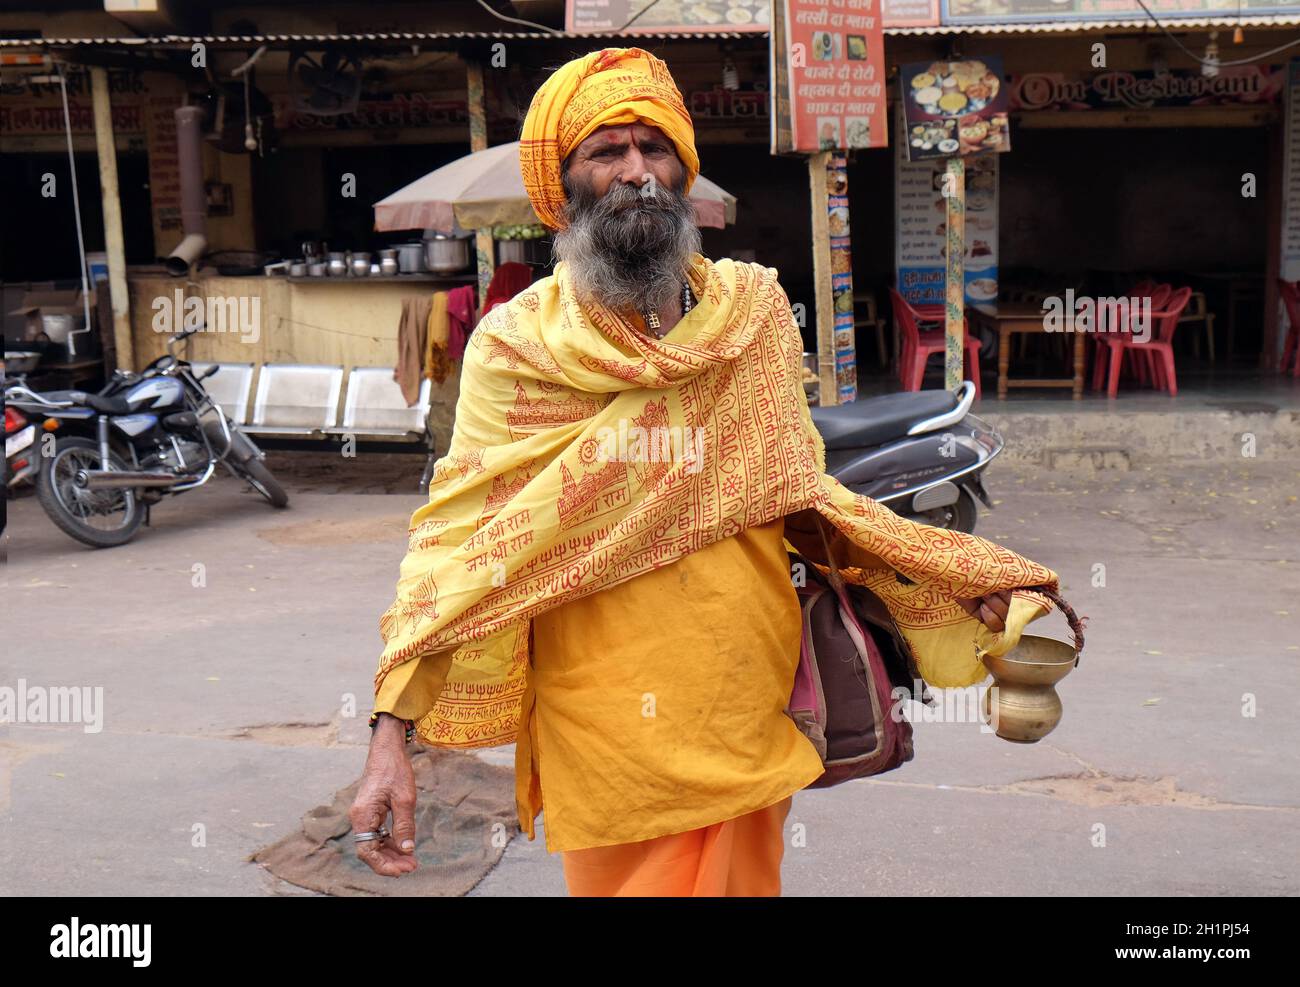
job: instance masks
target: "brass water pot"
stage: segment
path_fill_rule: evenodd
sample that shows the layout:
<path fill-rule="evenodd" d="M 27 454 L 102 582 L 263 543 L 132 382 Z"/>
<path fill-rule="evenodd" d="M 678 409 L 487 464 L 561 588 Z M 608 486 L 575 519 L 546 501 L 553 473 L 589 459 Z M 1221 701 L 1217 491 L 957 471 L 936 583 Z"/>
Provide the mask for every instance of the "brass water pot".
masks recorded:
<path fill-rule="evenodd" d="M 983 710 L 986 722 L 993 726 L 998 736 L 1014 742 L 1033 743 L 1048 735 L 1060 722 L 1063 707 L 1054 686 L 1075 667 L 1078 655 L 1075 646 L 1050 638 L 1022 634 L 1019 643 L 1003 657 L 984 656 L 983 662 L 994 677 L 994 685 L 985 693 Z"/>

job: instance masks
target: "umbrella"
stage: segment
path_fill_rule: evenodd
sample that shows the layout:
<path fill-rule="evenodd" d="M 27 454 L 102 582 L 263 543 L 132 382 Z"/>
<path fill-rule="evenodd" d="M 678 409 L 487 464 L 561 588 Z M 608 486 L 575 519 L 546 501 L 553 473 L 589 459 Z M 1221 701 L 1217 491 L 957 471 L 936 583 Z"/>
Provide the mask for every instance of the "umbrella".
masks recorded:
<path fill-rule="evenodd" d="M 375 229 L 381 232 L 416 229 L 433 229 L 445 234 L 452 234 L 457 224 L 466 230 L 500 225 L 532 224 L 538 222 L 525 192 L 519 165 L 519 145 L 517 141 L 475 152 L 434 170 L 375 204 Z M 720 228 L 735 221 L 736 198 L 703 176 L 696 176 L 689 198 L 695 208 L 697 225 Z"/>

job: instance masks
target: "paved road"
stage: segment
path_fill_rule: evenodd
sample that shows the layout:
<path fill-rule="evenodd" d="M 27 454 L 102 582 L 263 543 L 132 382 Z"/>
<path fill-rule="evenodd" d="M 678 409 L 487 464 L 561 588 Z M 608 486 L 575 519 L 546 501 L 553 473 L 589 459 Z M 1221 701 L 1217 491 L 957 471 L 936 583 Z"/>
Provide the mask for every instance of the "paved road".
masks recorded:
<path fill-rule="evenodd" d="M 1300 894 L 1300 724 L 1293 712 L 1300 680 L 1300 472 L 1288 465 L 1245 460 L 1195 477 L 1174 469 L 1074 477 L 999 464 L 988 479 L 999 505 L 981 520 L 980 532 L 1059 569 L 1067 598 L 1091 619 L 1084 661 L 1061 687 L 1067 715 L 1058 730 L 1038 745 L 1011 745 L 967 723 L 917 723 L 915 761 L 881 778 L 795 796 L 785 870 L 786 893 L 798 895 L 915 894 Z M 412 458 L 387 463 L 396 483 L 352 482 L 360 462 L 290 478 L 292 508 L 278 514 L 227 479 L 155 509 L 153 526 L 126 547 L 100 552 L 82 549 L 51 527 L 31 497 L 11 503 L 3 597 L 6 640 L 0 684 L 103 685 L 106 701 L 101 733 L 74 726 L 0 725 L 0 894 L 300 894 L 244 859 L 293 828 L 304 812 L 356 777 L 363 759 L 369 683 L 378 644 L 377 617 L 389 602 L 407 520 L 420 495 L 353 491 L 413 488 L 422 463 Z M 516 839 L 474 895 L 562 895 L 562 869 L 539 840 Z M 340 717 L 344 694 L 358 696 L 362 718 Z M 191 846 L 195 825 L 205 827 L 207 847 Z M 1065 634 L 1055 614 L 1039 626 Z"/>

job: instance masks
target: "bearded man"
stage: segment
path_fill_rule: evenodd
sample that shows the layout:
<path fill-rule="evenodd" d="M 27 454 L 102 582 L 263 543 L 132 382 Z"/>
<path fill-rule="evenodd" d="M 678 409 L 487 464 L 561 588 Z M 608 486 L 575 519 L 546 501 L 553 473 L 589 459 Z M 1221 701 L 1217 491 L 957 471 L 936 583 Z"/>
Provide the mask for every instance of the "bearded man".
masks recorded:
<path fill-rule="evenodd" d="M 663 61 L 635 48 L 597 51 L 563 66 L 536 93 L 522 130 L 521 169 L 535 213 L 555 232 L 556 271 L 484 317 L 466 348 L 453 439 L 437 466 L 428 504 L 414 513 L 395 600 L 380 622 L 385 648 L 377 675 L 371 751 L 351 815 L 359 856 L 380 874 L 399 876 L 415 869 L 414 782 L 403 733 L 435 746 L 467 748 L 514 742 L 519 825 L 531 840 L 544 810 L 547 850 L 561 853 L 567 886 L 573 895 L 779 895 L 784 824 L 791 798 L 824 772 L 819 753 L 786 713 L 800 650 L 801 618 L 786 545 L 823 559 L 820 525 L 847 577 L 883 600 L 931 686 L 967 685 L 986 677 L 976 652 L 1013 645 L 1026 622 L 1047 609 L 1040 598 L 1011 589 L 1057 583 L 1051 571 L 973 536 L 919 526 L 844 488 L 824 473 L 824 447 L 809 415 L 800 377 L 802 342 L 786 295 L 771 268 L 703 257 L 688 194 L 699 168 L 689 115 Z"/>

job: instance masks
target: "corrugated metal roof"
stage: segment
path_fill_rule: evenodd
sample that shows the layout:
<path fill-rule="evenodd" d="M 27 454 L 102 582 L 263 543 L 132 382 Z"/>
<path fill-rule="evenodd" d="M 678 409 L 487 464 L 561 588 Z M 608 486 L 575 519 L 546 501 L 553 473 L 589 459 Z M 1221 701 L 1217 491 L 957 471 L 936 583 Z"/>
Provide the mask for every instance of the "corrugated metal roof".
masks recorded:
<path fill-rule="evenodd" d="M 325 43 L 387 43 L 406 44 L 424 41 L 477 40 L 560 40 L 633 38 L 672 39 L 712 39 L 735 40 L 747 37 L 768 38 L 767 32 L 710 31 L 636 34 L 554 32 L 421 32 L 342 34 L 269 34 L 229 36 L 222 35 L 198 36 L 165 35 L 141 37 L 0 39 L 0 47 L 41 47 L 108 46 L 142 47 L 157 46 L 187 46 L 197 43 L 240 46 L 270 44 Z"/>
<path fill-rule="evenodd" d="M 1061 34 L 1143 28 L 1158 32 L 1160 28 L 1149 18 L 1140 14 L 1130 17 L 1119 17 L 1103 20 L 1079 20 L 997 24 L 967 24 L 909 28 L 885 28 L 885 35 L 913 36 L 968 34 L 993 35 L 1032 34 Z M 1217 28 L 1286 27 L 1300 24 L 1300 13 L 1238 17 L 1232 13 L 1199 17 L 1166 16 L 1160 21 L 1163 27 L 1174 33 L 1194 29 Z"/>
<path fill-rule="evenodd" d="M 214 35 L 200 36 L 166 35 L 139 37 L 0 39 L 0 48 L 137 47 L 187 47 L 195 43 L 232 46 L 345 43 L 398 44 L 467 40 L 622 40 L 649 39 L 658 40 L 768 40 L 768 32 L 706 31 L 623 33 L 611 32 L 412 32 L 390 33 Z M 1160 30 L 1149 18 L 1140 15 L 1102 20 L 1067 20 L 1024 23 L 943 25 L 924 27 L 885 27 L 884 34 L 891 36 L 1072 34 L 1142 28 Z M 1300 25 L 1300 13 L 1240 17 L 1228 14 L 1199 17 L 1168 17 L 1162 24 L 1171 31 L 1231 27 L 1282 27 Z"/>

